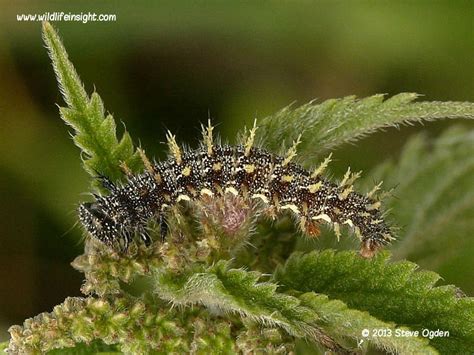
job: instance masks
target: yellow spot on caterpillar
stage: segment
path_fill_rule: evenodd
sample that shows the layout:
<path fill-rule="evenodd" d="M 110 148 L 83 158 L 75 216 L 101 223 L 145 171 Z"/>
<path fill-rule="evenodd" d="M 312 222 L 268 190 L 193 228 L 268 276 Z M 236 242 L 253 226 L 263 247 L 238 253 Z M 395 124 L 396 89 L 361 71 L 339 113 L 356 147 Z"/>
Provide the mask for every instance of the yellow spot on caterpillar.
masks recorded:
<path fill-rule="evenodd" d="M 382 202 L 378 201 L 372 204 L 368 205 L 366 209 L 370 211 L 373 210 L 379 209 L 381 207 L 381 203 Z"/>
<path fill-rule="evenodd" d="M 257 120 L 255 118 L 253 128 L 250 130 L 248 139 L 247 140 L 245 144 L 245 155 L 247 158 L 250 154 L 250 151 L 254 143 L 255 137 L 256 132 L 258 128 L 256 124 L 257 124 Z"/>
<path fill-rule="evenodd" d="M 340 229 L 340 225 L 338 223 L 334 223 L 333 226 L 334 231 L 338 242 L 339 242 L 341 235 Z"/>
<path fill-rule="evenodd" d="M 351 184 L 349 187 L 345 188 L 343 192 L 341 192 L 338 196 L 340 200 L 342 200 L 346 199 L 353 190 L 353 186 Z"/>
<path fill-rule="evenodd" d="M 350 219 L 348 219 L 344 221 L 343 224 L 346 224 L 353 228 L 354 226 L 353 221 Z"/>
<path fill-rule="evenodd" d="M 383 182 L 382 180 L 379 184 L 375 185 L 371 191 L 366 194 L 368 195 L 366 195 L 368 198 L 372 198 L 375 193 L 380 190 L 381 186 Z"/>
<path fill-rule="evenodd" d="M 323 213 L 323 214 L 318 215 L 314 217 L 311 218 L 314 220 L 323 220 L 329 223 L 332 223 L 332 221 L 330 217 L 326 214 Z"/>
<path fill-rule="evenodd" d="M 181 194 L 177 197 L 176 202 L 185 201 L 189 201 L 191 200 L 190 197 L 184 194 Z"/>
<path fill-rule="evenodd" d="M 230 186 L 231 187 L 226 187 L 225 192 L 226 193 L 231 193 L 235 196 L 238 196 L 238 192 L 234 187 Z"/>
<path fill-rule="evenodd" d="M 187 177 L 188 176 L 191 174 L 191 167 L 187 166 L 182 170 L 182 175 Z"/>
<path fill-rule="evenodd" d="M 307 187 L 307 188 L 309 191 L 309 192 L 314 194 L 315 193 L 320 190 L 320 189 L 322 186 L 322 181 L 317 182 L 319 183 L 312 184 Z"/>
<path fill-rule="evenodd" d="M 297 155 L 297 147 L 301 142 L 301 134 L 300 134 L 297 139 L 298 140 L 294 141 L 292 146 L 288 151 L 284 160 L 282 163 L 282 166 L 284 166 L 288 165 L 293 158 Z"/>
<path fill-rule="evenodd" d="M 281 207 L 282 211 L 284 209 L 289 209 L 296 214 L 300 214 L 300 212 L 297 206 L 293 204 L 285 204 L 287 205 L 282 205 Z"/>
<path fill-rule="evenodd" d="M 171 198 L 169 194 L 164 194 L 165 201 L 170 202 L 171 200 Z"/>
<path fill-rule="evenodd" d="M 182 157 L 181 150 L 178 145 L 176 141 L 176 137 L 169 131 L 167 133 L 167 142 L 171 153 L 174 157 L 178 165 L 181 165 L 182 161 Z"/>
<path fill-rule="evenodd" d="M 268 204 L 269 202 L 268 198 L 266 198 L 268 197 L 262 194 L 253 194 L 252 197 L 253 199 L 257 199 L 257 198 L 261 199 L 264 203 Z"/>
<path fill-rule="evenodd" d="M 375 220 L 371 220 L 370 224 L 372 225 L 376 225 L 381 223 L 384 221 L 380 219 L 373 219 Z"/>
<path fill-rule="evenodd" d="M 255 165 L 253 164 L 245 164 L 244 167 L 245 172 L 249 174 L 253 173 L 255 170 Z"/>
<path fill-rule="evenodd" d="M 295 178 L 291 175 L 284 175 L 281 177 L 281 181 L 284 182 L 289 183 Z"/>
<path fill-rule="evenodd" d="M 334 213 L 339 215 L 340 214 L 343 212 L 337 207 L 334 207 L 333 211 Z"/>
<path fill-rule="evenodd" d="M 221 170 L 222 168 L 222 164 L 219 162 L 215 163 L 214 163 L 212 167 L 213 170 L 216 171 L 216 172 Z"/>
<path fill-rule="evenodd" d="M 207 149 L 207 154 L 210 156 L 214 155 L 213 154 L 213 133 L 212 133 L 214 128 L 211 124 L 210 118 L 208 121 L 208 126 L 205 128 L 203 125 L 202 128 L 203 139 L 206 145 Z"/>
<path fill-rule="evenodd" d="M 318 168 L 317 167 L 311 175 L 311 178 L 315 178 L 323 173 L 331 161 L 332 155 L 332 153 L 330 153 L 328 157 L 326 157 L 324 161 L 320 164 Z"/>
<path fill-rule="evenodd" d="M 200 192 L 200 195 L 207 195 L 211 197 L 215 196 L 214 195 L 214 193 L 210 190 L 206 188 L 202 188 Z"/>
<path fill-rule="evenodd" d="M 370 217 L 371 215 L 370 213 L 366 212 L 362 212 L 358 214 L 360 215 L 359 216 L 366 218 L 364 217 Z"/>

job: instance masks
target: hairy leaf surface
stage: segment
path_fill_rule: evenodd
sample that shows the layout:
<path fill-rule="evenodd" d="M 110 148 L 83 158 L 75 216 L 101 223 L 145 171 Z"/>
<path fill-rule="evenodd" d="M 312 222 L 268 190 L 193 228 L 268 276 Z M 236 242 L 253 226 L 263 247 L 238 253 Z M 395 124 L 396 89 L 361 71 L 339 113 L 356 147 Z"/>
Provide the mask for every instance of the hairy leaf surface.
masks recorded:
<path fill-rule="evenodd" d="M 282 144 L 288 146 L 301 135 L 301 143 L 298 147 L 300 157 L 302 161 L 314 164 L 314 158 L 343 143 L 354 141 L 379 129 L 387 127 L 446 118 L 474 118 L 474 104 L 467 102 L 413 102 L 419 95 L 415 93 L 402 93 L 384 100 L 385 95 L 379 94 L 361 99 L 351 96 L 339 99 L 330 99 L 318 104 L 313 101 L 298 107 L 289 106 L 272 115 L 265 118 L 260 122 L 261 128 L 265 133 L 264 143 L 267 148 L 277 151 L 281 150 Z"/>
<path fill-rule="evenodd" d="M 278 269 L 274 278 L 284 289 L 302 292 L 313 292 L 325 294 L 332 299 L 338 299 L 346 303 L 351 308 L 366 311 L 381 320 L 407 326 L 415 330 L 429 329 L 434 330 L 439 329 L 449 331 L 449 337 L 440 337 L 432 339 L 430 343 L 444 353 L 465 352 L 474 349 L 474 298 L 465 297 L 453 286 L 434 286 L 441 277 L 433 272 L 423 271 L 415 272 L 417 265 L 408 261 L 393 263 L 388 262 L 389 254 L 385 251 L 369 261 L 352 252 L 336 252 L 328 250 L 320 252 L 313 252 L 303 255 L 297 252 L 290 257 L 284 267 Z"/>
<path fill-rule="evenodd" d="M 119 180 L 123 175 L 120 166 L 124 162 L 130 170 L 135 171 L 142 165 L 138 154 L 135 150 L 130 136 L 126 131 L 121 139 L 117 139 L 115 122 L 111 114 L 106 114 L 103 103 L 99 95 L 95 91 L 89 98 L 73 65 L 70 61 L 66 51 L 57 33 L 49 23 L 45 22 L 43 26 L 43 37 L 50 55 L 59 85 L 60 90 L 68 107 L 60 107 L 61 118 L 74 129 L 73 139 L 77 146 L 82 150 L 84 167 L 92 175 L 102 174 L 113 180 Z"/>
<path fill-rule="evenodd" d="M 405 258 L 418 262 L 424 267 L 437 270 L 440 274 L 451 282 L 465 286 L 465 292 L 474 292 L 474 285 L 472 281 L 472 270 L 474 270 L 474 239 L 472 233 L 474 229 L 474 130 L 469 130 L 460 126 L 453 126 L 435 139 L 431 139 L 422 133 L 409 140 L 397 162 L 389 161 L 379 166 L 372 175 L 379 180 L 383 180 L 385 185 L 394 188 L 392 197 L 387 198 L 385 203 L 390 212 L 390 217 L 400 228 L 398 241 L 393 244 L 394 257 L 401 259 Z"/>
<path fill-rule="evenodd" d="M 218 310 L 222 312 L 238 314 L 245 318 L 249 318 L 267 326 L 279 326 L 295 337 L 306 337 L 330 349 L 345 353 L 348 339 L 353 339 L 348 348 L 355 348 L 361 336 L 362 329 L 369 327 L 379 327 L 389 329 L 394 332 L 396 328 L 391 324 L 379 320 L 364 312 L 348 309 L 343 302 L 330 300 L 324 296 L 311 293 L 303 295 L 299 298 L 278 292 L 276 284 L 268 282 L 259 282 L 261 274 L 240 269 L 231 269 L 228 262 L 221 261 L 204 272 L 195 273 L 187 276 L 181 276 L 158 274 L 157 279 L 157 293 L 165 299 L 177 305 L 186 305 L 201 304 L 212 310 Z M 368 337 L 365 341 L 379 348 L 389 350 L 393 352 L 428 353 L 437 353 L 433 348 L 429 347 L 424 339 L 415 338 L 407 339 Z"/>

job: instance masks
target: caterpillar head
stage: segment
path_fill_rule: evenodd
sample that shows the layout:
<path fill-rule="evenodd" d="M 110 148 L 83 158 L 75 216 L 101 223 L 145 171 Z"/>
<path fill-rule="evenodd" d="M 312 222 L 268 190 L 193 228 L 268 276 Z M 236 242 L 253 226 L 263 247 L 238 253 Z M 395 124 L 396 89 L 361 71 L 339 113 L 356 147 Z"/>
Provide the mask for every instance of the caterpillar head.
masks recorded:
<path fill-rule="evenodd" d="M 127 250 L 129 244 L 135 234 L 139 234 L 140 237 L 147 246 L 151 244 L 151 240 L 141 219 L 130 218 L 130 212 L 125 206 L 117 207 L 113 200 L 104 198 L 100 198 L 94 202 L 87 202 L 80 205 L 78 211 L 80 221 L 87 232 L 93 237 L 105 244 L 111 246 L 121 246 L 123 250 Z"/>
<path fill-rule="evenodd" d="M 101 203 L 97 202 L 87 202 L 80 205 L 78 209 L 79 219 L 85 229 L 91 236 L 108 245 L 112 244 L 122 232 L 115 220 Z"/>

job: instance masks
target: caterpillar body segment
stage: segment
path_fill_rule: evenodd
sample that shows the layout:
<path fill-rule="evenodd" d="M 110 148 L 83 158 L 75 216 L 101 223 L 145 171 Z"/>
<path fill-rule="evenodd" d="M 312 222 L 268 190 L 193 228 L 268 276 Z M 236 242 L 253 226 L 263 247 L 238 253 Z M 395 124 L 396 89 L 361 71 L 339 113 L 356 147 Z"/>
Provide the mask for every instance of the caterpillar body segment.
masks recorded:
<path fill-rule="evenodd" d="M 140 150 L 146 170 L 138 175 L 127 174 L 128 182 L 122 186 L 117 186 L 101 177 L 110 188 L 110 195 L 97 197 L 96 201 L 84 203 L 79 206 L 79 218 L 87 232 L 107 245 L 113 246 L 118 241 L 127 247 L 134 235 L 139 234 L 145 243 L 151 243 L 146 228 L 150 219 L 161 220 L 167 209 L 182 201 L 194 201 L 204 198 L 218 198 L 229 192 L 251 201 L 258 200 L 277 214 L 288 210 L 298 219 L 301 229 L 309 235 L 317 235 L 319 231 L 318 224 L 330 223 L 339 239 L 341 226 L 348 226 L 361 241 L 361 256 L 370 257 L 380 248 L 394 239 L 380 209 L 380 202 L 372 197 L 378 188 L 365 196 L 353 191 L 353 183 L 361 174 L 347 172 L 340 184 L 333 183 L 321 176 L 331 157 L 326 158 L 316 170 L 311 173 L 293 161 L 299 140 L 294 143 L 285 156 L 276 155 L 253 145 L 257 128 L 255 123 L 243 145 L 234 146 L 214 144 L 212 134 L 213 128 L 210 124 L 203 128 L 203 141 L 199 149 L 186 151 L 180 148 L 171 132 L 167 136 L 171 154 L 167 161 L 151 164 Z"/>

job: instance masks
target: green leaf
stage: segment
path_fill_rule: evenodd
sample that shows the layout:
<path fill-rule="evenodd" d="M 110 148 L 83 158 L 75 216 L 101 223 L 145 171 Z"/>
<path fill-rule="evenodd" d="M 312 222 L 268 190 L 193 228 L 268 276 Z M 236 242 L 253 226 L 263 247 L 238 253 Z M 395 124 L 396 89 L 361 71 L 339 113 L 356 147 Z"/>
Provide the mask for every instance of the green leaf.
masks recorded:
<path fill-rule="evenodd" d="M 390 218 L 401 227 L 399 240 L 394 243 L 393 254 L 398 259 L 406 258 L 420 263 L 423 267 L 437 270 L 444 278 L 459 285 L 466 285 L 466 291 L 473 292 L 472 273 L 474 269 L 474 239 L 472 233 L 474 229 L 474 130 L 468 130 L 460 126 L 454 126 L 444 132 L 441 136 L 434 140 L 423 134 L 418 135 L 409 140 L 402 152 L 398 162 L 389 161 L 380 166 L 372 175 L 379 180 L 383 180 L 386 186 L 395 186 L 393 197 L 384 202 L 390 211 Z"/>
<path fill-rule="evenodd" d="M 295 337 L 305 337 L 335 351 L 344 352 L 347 346 L 353 348 L 358 345 L 354 342 L 347 344 L 342 339 L 348 338 L 355 339 L 360 339 L 362 329 L 366 326 L 372 326 L 395 330 L 392 325 L 378 320 L 366 313 L 355 310 L 349 310 L 341 301 L 331 301 L 324 296 L 304 295 L 301 299 L 285 294 L 277 292 L 277 285 L 269 282 L 259 282 L 260 274 L 256 272 L 248 272 L 241 269 L 229 269 L 229 262 L 221 261 L 204 272 L 197 272 L 188 276 L 162 273 L 157 275 L 157 284 L 156 291 L 160 297 L 177 305 L 186 305 L 201 304 L 212 310 L 219 310 L 226 313 L 234 313 L 240 315 L 245 319 L 251 319 L 268 327 L 279 326 Z M 427 342 L 421 339 L 415 338 L 404 340 L 367 337 L 366 341 L 380 348 L 396 352 L 408 351 L 414 353 L 422 350 L 426 353 L 437 353 L 433 349 L 427 346 Z M 350 324 L 356 325 L 352 330 Z"/>
<path fill-rule="evenodd" d="M 116 125 L 112 116 L 106 114 L 103 103 L 99 95 L 95 91 L 89 98 L 79 77 L 74 67 L 70 61 L 67 53 L 58 35 L 54 29 L 48 22 L 43 22 L 43 37 L 50 56 L 60 89 L 68 108 L 60 108 L 61 118 L 75 130 L 74 142 L 84 153 L 83 161 L 86 171 L 94 177 L 99 173 L 104 175 L 115 181 L 121 179 L 123 174 L 120 168 L 121 163 L 125 163 L 129 169 L 135 172 L 139 170 L 142 166 L 138 152 L 134 149 L 132 140 L 126 131 L 119 141 L 116 134 Z"/>
<path fill-rule="evenodd" d="M 311 292 L 303 294 L 299 297 L 303 305 L 312 309 L 317 313 L 321 320 L 320 323 L 322 328 L 327 332 L 343 339 L 348 338 L 354 339 L 360 347 L 365 346 L 368 344 L 392 353 L 409 354 L 437 354 L 438 352 L 428 345 L 428 340 L 415 337 L 400 337 L 395 335 L 401 332 L 410 330 L 407 328 L 398 328 L 392 325 L 376 319 L 366 312 L 362 312 L 357 310 L 349 309 L 346 304 L 338 300 L 329 300 L 326 295 L 318 295 Z M 373 331 L 378 329 L 382 330 L 384 336 L 379 336 Z M 368 336 L 362 335 L 364 330 L 369 330 Z"/>
<path fill-rule="evenodd" d="M 474 298 L 463 297 L 454 286 L 434 286 L 440 277 L 434 272 L 415 272 L 417 265 L 409 262 L 388 263 L 389 253 L 382 253 L 369 260 L 362 258 L 353 252 L 337 252 L 328 250 L 321 252 L 314 252 L 304 255 L 296 253 L 289 258 L 286 264 L 275 273 L 275 280 L 286 289 L 302 292 L 313 292 L 325 294 L 331 298 L 345 302 L 349 307 L 365 311 L 381 320 L 409 327 L 414 330 L 422 331 L 424 329 L 449 331 L 449 337 L 436 337 L 429 342 L 444 353 L 459 353 L 471 351 L 474 347 Z"/>
<path fill-rule="evenodd" d="M 302 134 L 301 143 L 298 147 L 299 155 L 302 161 L 314 163 L 314 158 L 343 143 L 354 141 L 381 128 L 444 118 L 474 118 L 474 103 L 464 102 L 412 102 L 420 95 L 413 93 L 402 93 L 384 100 L 384 95 L 380 94 L 361 99 L 351 96 L 340 99 L 331 99 L 318 104 L 313 101 L 296 108 L 289 106 L 272 115 L 265 118 L 260 122 L 261 130 L 265 132 L 264 144 L 269 150 L 280 151 L 282 146 L 287 146 L 297 139 L 299 134 Z"/>
<path fill-rule="evenodd" d="M 261 273 L 255 272 L 249 272 L 239 269 L 228 269 L 228 262 L 220 261 L 205 272 L 196 272 L 189 275 L 177 276 L 173 274 L 160 273 L 157 277 L 158 285 L 156 291 L 160 297 L 176 304 L 201 304 L 226 311 L 245 315 L 267 324 L 280 326 L 285 329 L 291 334 L 302 336 L 307 334 L 305 319 L 311 319 L 314 315 L 306 309 L 298 307 L 300 302 L 295 298 L 275 292 L 278 285 L 267 283 L 257 283 Z"/>

